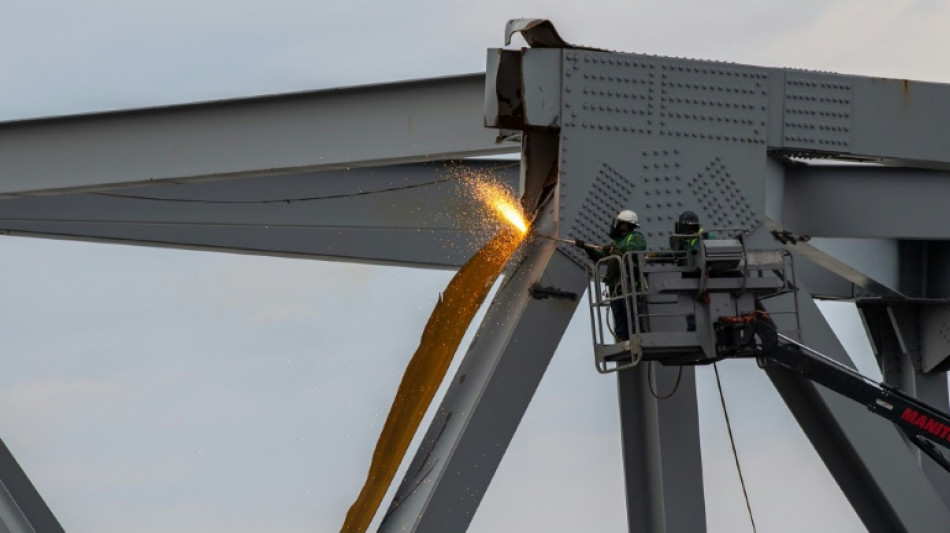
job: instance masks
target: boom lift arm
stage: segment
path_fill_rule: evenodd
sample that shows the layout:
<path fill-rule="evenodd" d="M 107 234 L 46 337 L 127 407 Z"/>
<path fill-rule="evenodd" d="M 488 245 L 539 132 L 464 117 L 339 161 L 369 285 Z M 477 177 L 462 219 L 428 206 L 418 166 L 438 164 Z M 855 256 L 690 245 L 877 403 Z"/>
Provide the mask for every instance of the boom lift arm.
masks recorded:
<path fill-rule="evenodd" d="M 821 385 L 865 406 L 874 413 L 894 423 L 910 441 L 950 473 L 950 462 L 935 446 L 950 449 L 950 416 L 910 395 L 886 384 L 878 383 L 781 333 L 770 316 L 761 309 L 763 300 L 795 292 L 794 269 L 787 254 L 779 250 L 748 250 L 742 237 L 700 240 L 698 246 L 695 252 L 632 252 L 602 259 L 590 268 L 591 279 L 590 302 L 596 364 L 600 372 L 620 371 L 637 365 L 643 360 L 669 365 L 702 365 L 728 358 L 756 357 L 761 367 L 778 367 Z M 607 340 L 602 319 L 608 308 L 626 307 L 621 319 L 627 319 L 630 339 Z M 623 275 L 609 294 L 603 293 L 604 276 L 600 273 L 612 263 Z M 796 305 L 783 311 L 785 324 L 795 326 L 787 333 L 800 334 Z"/>
<path fill-rule="evenodd" d="M 946 470 L 950 472 L 950 462 L 933 444 L 950 449 L 950 416 L 886 384 L 878 383 L 843 365 L 779 333 L 767 315 L 762 310 L 739 317 L 722 317 L 715 326 L 717 355 L 722 358 L 756 357 L 760 367 L 772 366 L 788 370 L 866 406 L 870 411 L 892 422 L 918 447 Z"/>

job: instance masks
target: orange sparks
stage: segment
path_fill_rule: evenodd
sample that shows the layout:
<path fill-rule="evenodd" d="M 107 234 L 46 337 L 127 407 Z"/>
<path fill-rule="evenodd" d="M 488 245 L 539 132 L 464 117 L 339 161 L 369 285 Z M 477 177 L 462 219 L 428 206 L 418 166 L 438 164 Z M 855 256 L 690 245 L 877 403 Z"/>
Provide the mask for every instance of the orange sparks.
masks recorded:
<path fill-rule="evenodd" d="M 512 204 L 508 198 L 499 198 L 494 201 L 493 206 L 502 216 L 507 221 L 517 228 L 523 234 L 528 232 L 528 224 L 520 210 L 517 206 Z"/>
<path fill-rule="evenodd" d="M 491 176 L 477 175 L 472 174 L 466 177 L 464 181 L 475 198 L 488 208 L 486 215 L 514 228 L 522 235 L 528 233 L 529 225 L 513 192 L 506 186 L 501 184 Z"/>

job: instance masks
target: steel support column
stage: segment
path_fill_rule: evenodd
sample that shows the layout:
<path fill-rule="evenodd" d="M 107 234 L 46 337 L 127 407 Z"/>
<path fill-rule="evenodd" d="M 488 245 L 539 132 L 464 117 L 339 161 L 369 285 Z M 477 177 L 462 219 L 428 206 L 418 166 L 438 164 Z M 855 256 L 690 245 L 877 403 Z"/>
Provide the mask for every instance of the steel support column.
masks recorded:
<path fill-rule="evenodd" d="M 63 533 L 63 529 L 4 443 L 0 440 L 0 532 L 7 533 Z"/>
<path fill-rule="evenodd" d="M 945 371 L 950 350 L 950 339 L 947 334 L 950 329 L 950 293 L 945 278 L 950 268 L 947 243 L 940 241 L 904 241 L 900 243 L 900 290 L 913 299 L 880 301 L 876 299 L 858 300 L 858 307 L 885 382 L 945 412 L 950 411 L 947 376 Z M 908 442 L 911 452 L 944 501 L 950 506 L 950 474 L 924 454 L 920 449 Z"/>
<path fill-rule="evenodd" d="M 950 239 L 944 240 L 932 240 L 915 239 L 899 241 L 900 263 L 900 279 L 901 291 L 910 297 L 936 299 L 950 299 L 950 277 L 946 276 L 950 268 Z"/>
<path fill-rule="evenodd" d="M 923 349 L 921 343 L 929 335 L 937 335 L 937 331 L 927 331 L 920 318 L 923 311 L 920 306 L 908 303 L 875 303 L 871 301 L 858 302 L 858 309 L 874 350 L 885 383 L 901 390 L 944 412 L 950 411 L 947 377 L 944 372 L 925 373 L 921 367 Z M 927 456 L 916 446 L 908 441 L 909 449 L 946 504 L 950 507 L 950 474 Z"/>
<path fill-rule="evenodd" d="M 668 367 L 657 364 L 644 363 L 618 373 L 618 388 L 621 418 L 623 454 L 625 473 L 628 528 L 631 533 L 649 532 L 654 533 L 705 532 L 706 524 L 695 373 L 692 367 Z M 658 399 L 676 389 L 675 393 L 664 399 Z"/>

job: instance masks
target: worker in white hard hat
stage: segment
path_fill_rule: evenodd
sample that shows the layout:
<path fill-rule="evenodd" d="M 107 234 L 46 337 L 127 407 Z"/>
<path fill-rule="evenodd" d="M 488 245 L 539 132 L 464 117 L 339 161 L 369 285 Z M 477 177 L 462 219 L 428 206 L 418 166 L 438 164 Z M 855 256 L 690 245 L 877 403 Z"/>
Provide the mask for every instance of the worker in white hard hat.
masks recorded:
<path fill-rule="evenodd" d="M 619 256 L 630 251 L 643 251 L 647 249 L 646 240 L 643 234 L 638 231 L 639 226 L 637 214 L 631 210 L 621 210 L 614 219 L 608 236 L 613 240 L 601 247 L 592 246 L 582 240 L 575 241 L 577 246 L 584 250 L 593 261 L 597 261 L 605 257 L 615 255 Z M 629 332 L 626 305 L 623 299 L 611 300 L 611 308 L 614 320 L 614 333 L 618 340 L 629 340 Z M 621 292 L 620 261 L 610 261 L 607 266 L 607 270 L 604 280 L 612 297 Z"/>

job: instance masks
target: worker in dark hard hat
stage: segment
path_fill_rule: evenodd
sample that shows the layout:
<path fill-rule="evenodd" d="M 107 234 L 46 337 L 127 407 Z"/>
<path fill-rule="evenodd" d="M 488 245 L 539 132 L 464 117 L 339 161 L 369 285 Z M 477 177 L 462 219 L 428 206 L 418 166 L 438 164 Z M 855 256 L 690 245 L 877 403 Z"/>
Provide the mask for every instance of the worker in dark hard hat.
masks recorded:
<path fill-rule="evenodd" d="M 703 229 L 700 224 L 698 216 L 693 211 L 684 211 L 680 216 L 674 227 L 674 232 L 669 241 L 671 250 L 678 251 L 694 251 L 698 249 L 698 240 L 707 238 L 707 234 L 703 233 Z"/>
<path fill-rule="evenodd" d="M 698 253 L 699 243 L 699 239 L 706 239 L 713 236 L 704 230 L 700 224 L 698 216 L 693 211 L 684 211 L 679 217 L 678 221 L 674 224 L 674 231 L 669 239 L 671 251 L 685 251 L 691 254 Z M 691 314 L 686 316 L 687 331 L 695 331 L 695 316 Z"/>
<path fill-rule="evenodd" d="M 600 247 L 594 246 L 579 240 L 575 242 L 577 246 L 585 251 L 592 261 L 596 261 L 609 256 L 622 256 L 625 252 L 646 250 L 646 239 L 638 229 L 638 216 L 633 210 L 623 210 L 618 213 L 611 226 L 609 236 L 613 241 Z M 611 308 L 614 320 L 614 334 L 620 341 L 629 339 L 628 321 L 625 303 L 623 299 L 611 300 Z M 607 266 L 607 270 L 604 280 L 612 297 L 620 294 L 622 289 L 620 266 L 620 261 L 610 261 Z"/>

